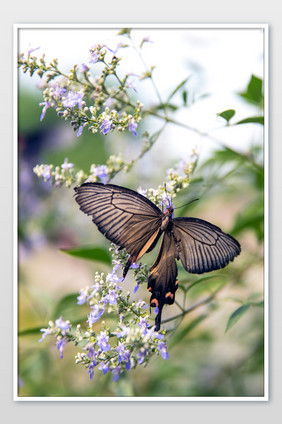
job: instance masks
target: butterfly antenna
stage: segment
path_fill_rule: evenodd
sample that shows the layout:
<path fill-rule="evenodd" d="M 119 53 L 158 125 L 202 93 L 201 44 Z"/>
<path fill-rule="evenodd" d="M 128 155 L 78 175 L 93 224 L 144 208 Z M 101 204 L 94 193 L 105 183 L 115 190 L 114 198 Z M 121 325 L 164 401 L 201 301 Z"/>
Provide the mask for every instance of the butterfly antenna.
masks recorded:
<path fill-rule="evenodd" d="M 191 201 L 185 204 L 175 208 L 176 209 L 178 209 L 188 205 L 194 202 L 200 200 L 197 198 L 195 199 L 194 199 Z"/>

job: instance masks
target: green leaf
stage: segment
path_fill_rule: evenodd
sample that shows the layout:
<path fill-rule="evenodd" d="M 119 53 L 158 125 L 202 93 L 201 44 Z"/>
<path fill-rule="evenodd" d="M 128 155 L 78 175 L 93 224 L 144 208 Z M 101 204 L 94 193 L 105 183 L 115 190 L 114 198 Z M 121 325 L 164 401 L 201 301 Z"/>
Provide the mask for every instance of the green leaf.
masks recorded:
<path fill-rule="evenodd" d="M 187 106 L 187 92 L 185 89 L 182 93 L 183 102 L 184 106 Z"/>
<path fill-rule="evenodd" d="M 172 346 L 182 341 L 187 335 L 190 332 L 202 322 L 208 315 L 204 314 L 203 314 L 199 316 L 198 316 L 180 331 L 176 332 L 173 337 L 170 343 Z"/>
<path fill-rule="evenodd" d="M 188 291 L 197 285 L 203 282 L 209 281 L 211 279 L 217 278 L 221 278 L 225 276 L 218 274 L 215 275 L 210 275 L 199 278 L 191 284 L 190 285 L 187 289 L 186 291 Z"/>
<path fill-rule="evenodd" d="M 111 256 L 108 250 L 100 248 L 94 247 L 88 246 L 90 247 L 84 246 L 86 247 L 82 247 L 71 249 L 60 249 L 61 252 L 77 257 L 94 261 L 98 261 L 103 262 L 107 264 L 111 264 L 112 263 Z"/>
<path fill-rule="evenodd" d="M 77 307 L 77 302 L 78 292 L 74 293 L 72 293 L 65 296 L 61 298 L 57 304 L 54 309 L 53 315 L 53 319 L 56 319 L 65 314 L 66 311 Z M 65 315 L 64 318 L 66 319 Z M 80 310 L 79 313 L 81 313 Z"/>
<path fill-rule="evenodd" d="M 242 97 L 251 102 L 260 105 L 263 103 L 263 83 L 262 79 L 253 75 L 252 75 L 249 83 L 247 88 L 245 92 L 239 93 Z"/>
<path fill-rule="evenodd" d="M 189 76 L 186 78 L 178 85 L 177 86 L 172 92 L 169 96 L 167 100 L 168 103 L 170 99 L 185 85 L 190 78 L 190 76 Z"/>
<path fill-rule="evenodd" d="M 246 118 L 235 123 L 234 125 L 236 125 L 248 123 L 257 123 L 263 125 L 264 125 L 264 117 L 262 116 L 254 116 L 256 117 L 252 117 Z"/>
<path fill-rule="evenodd" d="M 221 117 L 227 121 L 227 125 L 228 124 L 231 118 L 235 115 L 236 111 L 232 109 L 228 109 L 230 110 L 226 110 L 220 113 L 217 113 L 217 116 Z"/>
<path fill-rule="evenodd" d="M 250 305 L 251 304 L 247 303 L 238 308 L 233 312 L 229 318 L 225 331 L 225 333 L 236 324 L 241 317 L 246 313 L 250 306 Z"/>

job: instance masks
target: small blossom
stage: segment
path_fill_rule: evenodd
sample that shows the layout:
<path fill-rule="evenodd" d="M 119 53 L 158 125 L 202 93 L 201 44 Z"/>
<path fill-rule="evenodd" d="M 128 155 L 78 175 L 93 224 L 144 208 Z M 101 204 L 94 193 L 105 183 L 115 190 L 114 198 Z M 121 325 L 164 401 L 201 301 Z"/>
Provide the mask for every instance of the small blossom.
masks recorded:
<path fill-rule="evenodd" d="M 104 301 L 104 305 L 108 303 L 111 305 L 115 305 L 116 303 L 117 298 L 118 296 L 116 292 L 114 290 L 110 290 L 108 295 L 105 296 Z"/>
<path fill-rule="evenodd" d="M 81 72 L 85 73 L 89 71 L 89 67 L 85 64 L 83 63 L 81 66 Z"/>
<path fill-rule="evenodd" d="M 55 321 L 55 326 L 63 330 L 65 330 L 69 329 L 70 325 L 71 324 L 67 321 L 63 321 L 62 317 L 61 317 Z"/>
<path fill-rule="evenodd" d="M 93 175 L 98 177 L 101 181 L 105 185 L 108 179 L 108 169 L 106 165 L 101 165 L 96 167 L 95 167 L 92 169 Z"/>
<path fill-rule="evenodd" d="M 103 314 L 105 310 L 105 308 L 100 309 L 99 305 L 94 305 L 89 315 L 88 313 L 88 318 L 87 322 L 89 323 L 89 326 L 93 325 L 94 323 L 100 319 Z"/>
<path fill-rule="evenodd" d="M 147 321 L 147 317 L 140 317 L 139 319 L 138 326 L 143 330 L 143 334 L 146 335 L 147 331 L 148 326 L 149 328 L 149 323 Z"/>
<path fill-rule="evenodd" d="M 104 363 L 103 361 L 101 362 L 100 363 L 99 370 L 102 370 L 103 371 L 103 375 L 106 375 L 109 369 L 108 363 Z"/>
<path fill-rule="evenodd" d="M 77 137 L 78 137 L 82 134 L 84 126 L 86 125 L 84 123 L 83 125 L 79 125 L 81 126 L 79 127 L 77 133 Z"/>
<path fill-rule="evenodd" d="M 51 102 L 47 101 L 39 103 L 39 106 L 44 106 L 40 117 L 40 121 L 42 121 L 44 119 L 46 112 L 49 107 L 51 107 Z"/>
<path fill-rule="evenodd" d="M 97 354 L 95 350 L 95 345 L 92 343 L 90 343 L 90 344 L 86 346 L 86 348 L 88 351 L 88 352 L 87 356 L 91 359 L 92 359 L 94 366 L 98 365 L 97 364 L 97 359 L 96 361 Z"/>
<path fill-rule="evenodd" d="M 138 193 L 144 196 L 146 195 L 147 191 L 147 189 L 143 189 L 140 187 L 138 187 L 137 190 Z"/>
<path fill-rule="evenodd" d="M 104 104 L 105 106 L 106 107 L 111 108 L 115 102 L 115 100 L 113 98 L 109 97 L 108 97 Z"/>
<path fill-rule="evenodd" d="M 43 334 L 39 341 L 37 342 L 41 343 L 48 335 L 52 335 L 50 334 L 52 333 L 50 328 L 45 329 L 43 328 L 39 330 L 41 331 L 40 332 L 44 333 Z"/>
<path fill-rule="evenodd" d="M 43 171 L 42 175 L 45 180 L 50 180 L 51 176 L 51 169 L 49 165 L 44 165 Z"/>
<path fill-rule="evenodd" d="M 138 269 L 139 268 L 139 264 L 137 263 L 132 263 L 130 267 L 130 268 L 134 269 Z"/>
<path fill-rule="evenodd" d="M 68 92 L 66 98 L 62 101 L 64 107 L 74 108 L 77 104 L 80 110 L 82 106 L 82 102 L 84 95 L 84 94 L 83 90 L 78 91 L 80 92 L 70 91 Z"/>
<path fill-rule="evenodd" d="M 80 294 L 77 298 L 78 302 L 77 303 L 78 305 L 82 305 L 86 302 L 87 298 L 87 291 L 85 290 L 80 290 Z"/>
<path fill-rule="evenodd" d="M 60 358 L 63 359 L 63 350 L 65 345 L 67 344 L 67 340 L 64 338 L 62 338 L 60 339 L 56 342 L 57 347 L 57 350 L 61 351 L 60 352 Z"/>
<path fill-rule="evenodd" d="M 129 333 L 130 332 L 130 328 L 123 325 L 120 326 L 121 330 L 122 331 L 117 332 L 116 335 L 118 338 L 122 337 L 126 337 Z"/>
<path fill-rule="evenodd" d="M 113 376 L 112 381 L 116 382 L 117 381 L 119 380 L 120 376 L 121 367 L 117 367 L 113 369 L 112 370 Z"/>
<path fill-rule="evenodd" d="M 137 364 L 140 365 L 144 362 L 145 359 L 147 354 L 147 351 L 143 346 L 137 354 Z"/>
<path fill-rule="evenodd" d="M 157 346 L 157 348 L 160 352 L 162 357 L 166 360 L 170 358 L 169 357 L 167 350 L 167 347 L 165 343 L 160 341 Z"/>
<path fill-rule="evenodd" d="M 138 136 L 137 135 L 136 129 L 138 124 L 135 122 L 133 118 L 129 121 L 128 127 L 129 131 L 131 131 L 132 132 L 134 136 Z"/>
<path fill-rule="evenodd" d="M 94 49 L 90 51 L 90 56 L 89 63 L 96 63 L 98 60 L 98 55 L 96 51 L 96 49 L 95 51 Z"/>
<path fill-rule="evenodd" d="M 62 169 L 67 170 L 73 167 L 75 165 L 72 163 L 68 163 L 68 159 L 66 158 L 65 157 L 64 162 L 61 166 Z"/>
<path fill-rule="evenodd" d="M 140 285 L 138 283 L 134 288 L 133 293 L 135 294 L 138 290 Z"/>
<path fill-rule="evenodd" d="M 39 47 L 41 46 L 33 48 L 32 47 L 28 49 L 27 53 L 29 57 L 31 53 L 41 48 Z"/>
<path fill-rule="evenodd" d="M 93 362 L 92 361 L 89 365 L 87 373 L 89 374 L 90 381 L 91 379 L 92 381 L 94 374 L 94 367 L 97 365 Z"/>
<path fill-rule="evenodd" d="M 109 337 L 106 333 L 106 331 L 102 332 L 101 330 L 100 335 L 97 336 L 97 343 L 101 350 L 106 351 L 106 352 L 110 350 L 110 345 L 108 343 Z"/>
<path fill-rule="evenodd" d="M 101 288 L 99 283 L 98 282 L 94 284 L 96 285 L 92 285 L 90 288 L 91 290 L 91 294 L 88 297 L 88 299 L 91 299 Z"/>
<path fill-rule="evenodd" d="M 101 125 L 100 124 L 100 129 L 103 134 L 105 135 L 111 130 L 112 126 L 112 120 L 107 116 L 106 116 L 103 121 Z"/>

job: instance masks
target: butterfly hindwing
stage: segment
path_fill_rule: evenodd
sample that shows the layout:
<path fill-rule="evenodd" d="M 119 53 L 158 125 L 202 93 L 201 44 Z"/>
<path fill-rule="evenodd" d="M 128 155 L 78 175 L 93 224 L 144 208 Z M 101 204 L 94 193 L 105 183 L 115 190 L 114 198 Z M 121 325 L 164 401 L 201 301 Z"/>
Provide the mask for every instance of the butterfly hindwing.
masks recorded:
<path fill-rule="evenodd" d="M 175 218 L 173 221 L 174 225 L 173 230 L 178 251 L 178 256 L 181 261 L 184 268 L 190 273 L 195 273 L 199 274 L 219 269 L 224 267 L 238 255 L 239 255 L 241 250 L 240 245 L 233 237 L 225 233 L 218 227 L 206 221 L 195 218 Z"/>
<path fill-rule="evenodd" d="M 176 251 L 176 247 L 172 232 L 165 232 L 163 236 L 157 257 L 150 269 L 148 280 L 148 288 L 151 293 L 150 305 L 154 307 L 158 307 L 158 313 L 155 324 L 155 331 L 159 331 L 161 320 L 161 315 L 164 304 L 174 304 L 175 292 L 178 287 L 177 276 Z"/>

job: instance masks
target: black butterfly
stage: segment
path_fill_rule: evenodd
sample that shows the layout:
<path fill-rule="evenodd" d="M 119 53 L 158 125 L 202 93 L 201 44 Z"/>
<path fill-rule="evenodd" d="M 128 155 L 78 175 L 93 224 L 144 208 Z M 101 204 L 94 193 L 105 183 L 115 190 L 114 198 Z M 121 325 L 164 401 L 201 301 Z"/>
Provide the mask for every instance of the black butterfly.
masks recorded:
<path fill-rule="evenodd" d="M 151 307 L 158 307 L 159 312 L 156 317 L 155 326 L 156 331 L 160 330 L 162 307 L 166 304 L 173 304 L 178 285 L 176 260 L 180 259 L 185 270 L 191 273 L 199 274 L 223 268 L 239 254 L 241 250 L 240 245 L 233 237 L 223 232 L 219 227 L 200 219 L 190 217 L 178 218 L 173 218 L 173 207 L 169 206 L 164 213 L 160 209 L 144 196 L 127 188 L 110 184 L 92 183 L 85 183 L 75 189 L 76 193 L 76 200 L 82 211 L 91 216 L 93 221 L 103 235 L 121 249 L 125 248 L 130 256 L 123 271 L 123 277 L 125 277 L 132 263 L 139 261 L 144 254 L 150 252 L 156 245 L 161 235 L 163 236 L 157 257 L 150 269 L 148 280 L 148 289 L 151 293 L 150 303 Z"/>

